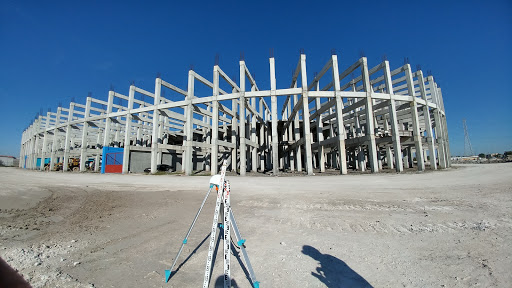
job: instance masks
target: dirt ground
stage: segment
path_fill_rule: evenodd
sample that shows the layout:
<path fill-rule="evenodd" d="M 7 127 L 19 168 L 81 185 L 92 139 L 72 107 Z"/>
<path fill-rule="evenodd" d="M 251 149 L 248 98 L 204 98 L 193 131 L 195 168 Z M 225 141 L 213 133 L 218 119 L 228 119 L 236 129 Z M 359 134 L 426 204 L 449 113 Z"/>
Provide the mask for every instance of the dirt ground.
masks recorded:
<path fill-rule="evenodd" d="M 400 174 L 388 173 L 338 176 L 286 177 L 227 177 L 231 184 L 231 203 L 260 287 L 512 287 L 512 163 L 481 165 L 459 165 L 444 171 Z M 104 175 L 89 173 L 38 172 L 11 168 L 0 168 L 0 256 L 23 275 L 35 287 L 198 287 L 202 285 L 216 196 L 211 194 L 177 263 L 178 270 L 167 284 L 163 270 L 169 269 L 188 229 L 209 187 L 209 176 L 186 177 L 174 175 Z M 251 287 L 246 270 L 236 252 L 231 258 L 233 283 L 239 287 Z M 213 271 L 211 285 L 222 284 L 222 245 L 220 245 Z"/>

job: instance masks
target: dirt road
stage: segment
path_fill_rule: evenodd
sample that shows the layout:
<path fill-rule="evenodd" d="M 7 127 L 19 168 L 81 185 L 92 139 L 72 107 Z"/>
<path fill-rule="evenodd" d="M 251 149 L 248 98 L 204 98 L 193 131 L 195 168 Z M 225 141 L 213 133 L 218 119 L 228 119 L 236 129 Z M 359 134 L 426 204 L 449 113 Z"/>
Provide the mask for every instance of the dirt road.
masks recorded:
<path fill-rule="evenodd" d="M 227 177 L 232 187 L 232 206 L 250 258 L 261 287 L 510 287 L 512 278 L 512 164 L 490 164 L 486 165 L 459 166 L 443 171 L 421 173 L 298 177 Z M 209 177 L 197 177 L 137 175 L 110 175 L 27 171 L 13 168 L 0 168 L 0 256 L 21 273 L 35 287 L 201 287 L 215 202 L 215 196 L 211 195 L 178 261 L 179 269 L 168 283 L 164 283 L 164 270 L 169 269 L 188 228 L 208 189 Z M 234 255 L 232 259 L 232 275 L 237 287 L 251 287 L 247 274 Z M 222 244 L 218 252 L 211 285 L 222 284 Z"/>

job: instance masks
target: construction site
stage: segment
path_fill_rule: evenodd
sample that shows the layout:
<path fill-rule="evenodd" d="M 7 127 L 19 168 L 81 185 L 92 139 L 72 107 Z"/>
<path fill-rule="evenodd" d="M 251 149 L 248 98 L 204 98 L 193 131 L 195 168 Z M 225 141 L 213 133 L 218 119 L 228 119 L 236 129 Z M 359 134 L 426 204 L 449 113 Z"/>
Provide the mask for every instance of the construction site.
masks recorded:
<path fill-rule="evenodd" d="M 299 172 L 310 175 L 328 170 L 346 174 L 350 171 L 370 171 L 374 173 L 384 170 L 400 172 L 415 167 L 419 171 L 440 169 L 451 167 L 446 117 L 441 89 L 430 73 L 424 74 L 419 66 L 414 72 L 409 62 L 392 68 L 386 59 L 370 68 L 366 57 L 362 57 L 341 72 L 335 52 L 323 68 L 309 80 L 306 68 L 306 55 L 301 53 L 288 87 L 276 88 L 275 60 L 272 54 L 269 60 L 270 87 L 259 88 L 244 59 L 239 61 L 239 77 L 228 77 L 217 63 L 213 68 L 213 78 L 209 80 L 192 70 L 188 71 L 188 87 L 180 88 L 161 78 L 156 78 L 154 91 L 150 92 L 131 84 L 127 96 L 111 89 L 105 99 L 87 97 L 85 103 L 70 102 L 69 107 L 58 107 L 56 111 L 37 116 L 33 122 L 22 134 L 19 168 L 46 170 L 100 171 L 104 173 L 141 173 L 145 170 L 155 174 L 163 164 L 171 171 L 191 175 L 200 171 L 210 171 L 211 175 L 218 174 L 222 161 L 228 160 L 228 170 L 244 176 L 249 172 L 277 175 L 284 172 Z"/>

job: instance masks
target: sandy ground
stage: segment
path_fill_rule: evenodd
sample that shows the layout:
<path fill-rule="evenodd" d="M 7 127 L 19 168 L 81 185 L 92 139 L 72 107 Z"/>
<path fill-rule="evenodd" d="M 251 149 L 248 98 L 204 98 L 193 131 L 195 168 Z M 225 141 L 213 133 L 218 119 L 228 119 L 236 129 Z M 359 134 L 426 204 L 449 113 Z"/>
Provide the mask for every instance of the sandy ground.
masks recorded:
<path fill-rule="evenodd" d="M 512 287 L 512 168 L 510 164 L 498 164 L 457 166 L 448 170 L 422 173 L 298 177 L 227 177 L 232 186 L 231 203 L 251 261 L 261 287 Z M 90 173 L 35 172 L 12 168 L 0 168 L 0 256 L 21 273 L 35 287 L 198 287 L 202 285 L 216 196 L 210 196 L 178 262 L 179 269 L 168 283 L 164 283 L 164 270 L 169 269 L 194 216 L 208 190 L 209 176 L 190 177 L 163 175 L 102 175 Z M 250 287 L 247 273 L 234 254 L 231 259 L 233 282 L 237 287 Z M 211 285 L 222 284 L 222 244 L 215 263 Z"/>

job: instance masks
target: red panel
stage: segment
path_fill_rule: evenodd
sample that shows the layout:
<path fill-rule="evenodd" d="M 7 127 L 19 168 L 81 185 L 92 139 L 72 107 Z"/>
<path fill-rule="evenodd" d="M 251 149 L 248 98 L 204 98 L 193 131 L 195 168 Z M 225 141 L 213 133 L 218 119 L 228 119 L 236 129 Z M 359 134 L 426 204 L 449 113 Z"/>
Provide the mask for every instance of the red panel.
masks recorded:
<path fill-rule="evenodd" d="M 105 173 L 122 173 L 122 165 L 106 165 L 105 168 Z"/>

